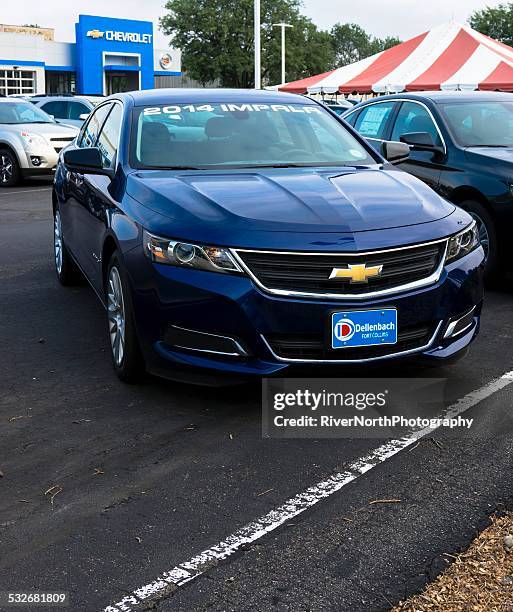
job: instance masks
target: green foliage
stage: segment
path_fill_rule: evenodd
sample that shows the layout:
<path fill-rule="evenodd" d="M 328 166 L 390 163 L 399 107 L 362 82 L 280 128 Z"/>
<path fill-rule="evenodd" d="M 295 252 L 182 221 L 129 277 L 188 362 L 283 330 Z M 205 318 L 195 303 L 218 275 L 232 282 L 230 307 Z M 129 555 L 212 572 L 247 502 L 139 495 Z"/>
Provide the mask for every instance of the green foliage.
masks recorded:
<path fill-rule="evenodd" d="M 371 54 L 373 54 L 386 50 L 399 44 L 403 41 L 397 37 L 392 36 L 388 36 L 384 38 L 375 38 L 371 39 Z"/>
<path fill-rule="evenodd" d="M 490 7 L 474 11 L 469 19 L 470 26 L 480 32 L 510 46 L 513 46 L 513 3 L 501 4 L 494 8 Z"/>
<path fill-rule="evenodd" d="M 365 30 L 358 25 L 353 23 L 348 23 L 342 24 L 338 23 L 331 29 L 331 34 L 335 57 L 335 66 L 343 66 L 365 58 L 369 56 L 389 48 L 401 42 L 401 40 L 395 37 L 387 37 L 383 39 L 371 37 Z"/>
<path fill-rule="evenodd" d="M 182 50 L 182 63 L 189 76 L 204 83 L 218 79 L 223 87 L 252 87 L 254 83 L 253 59 L 254 41 L 254 0 L 168 0 L 165 7 L 168 12 L 160 21 L 162 32 L 171 36 L 172 44 Z M 273 27 L 272 23 L 285 22 L 294 26 L 286 30 L 286 54 L 287 80 L 291 81 L 327 70 L 333 63 L 333 53 L 330 36 L 327 32 L 319 31 L 312 21 L 300 14 L 300 0 L 262 0 L 261 32 L 262 50 L 262 77 L 265 84 L 279 83 L 281 72 L 281 29 Z"/>

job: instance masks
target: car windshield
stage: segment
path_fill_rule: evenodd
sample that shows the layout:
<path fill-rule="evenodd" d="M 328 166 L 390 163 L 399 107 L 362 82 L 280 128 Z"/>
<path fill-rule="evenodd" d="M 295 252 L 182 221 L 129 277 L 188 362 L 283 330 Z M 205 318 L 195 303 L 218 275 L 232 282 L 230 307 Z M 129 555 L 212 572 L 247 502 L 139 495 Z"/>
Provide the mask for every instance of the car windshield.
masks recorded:
<path fill-rule="evenodd" d="M 29 102 L 11 101 L 7 102 L 0 102 L 0 124 L 14 124 L 37 123 L 55 123 L 55 121 L 46 113 Z"/>
<path fill-rule="evenodd" d="M 482 102 L 454 103 L 445 103 L 440 105 L 444 116 L 455 139 L 458 144 L 465 147 L 513 147 L 513 102 L 501 101 L 484 101 Z"/>
<path fill-rule="evenodd" d="M 318 105 L 233 103 L 207 104 L 196 104 L 170 105 L 135 108 L 134 115 L 131 159 L 134 167 L 149 168 L 243 167 L 369 165 L 378 163 L 348 130 L 327 112 Z"/>

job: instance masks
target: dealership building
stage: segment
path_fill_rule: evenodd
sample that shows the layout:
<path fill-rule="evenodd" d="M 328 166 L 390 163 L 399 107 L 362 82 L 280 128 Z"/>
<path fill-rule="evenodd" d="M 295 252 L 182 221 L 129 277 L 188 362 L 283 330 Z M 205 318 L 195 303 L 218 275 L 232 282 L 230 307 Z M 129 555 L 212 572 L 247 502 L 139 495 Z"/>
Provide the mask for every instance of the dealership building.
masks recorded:
<path fill-rule="evenodd" d="M 68 93 L 106 95 L 116 92 L 167 86 L 172 85 L 173 77 L 181 77 L 181 60 L 180 51 L 172 48 L 162 49 L 154 48 L 153 22 L 80 15 L 75 27 L 75 42 L 70 43 L 54 41 L 54 29 L 26 26 L 0 25 L 0 94 L 49 94 Z"/>

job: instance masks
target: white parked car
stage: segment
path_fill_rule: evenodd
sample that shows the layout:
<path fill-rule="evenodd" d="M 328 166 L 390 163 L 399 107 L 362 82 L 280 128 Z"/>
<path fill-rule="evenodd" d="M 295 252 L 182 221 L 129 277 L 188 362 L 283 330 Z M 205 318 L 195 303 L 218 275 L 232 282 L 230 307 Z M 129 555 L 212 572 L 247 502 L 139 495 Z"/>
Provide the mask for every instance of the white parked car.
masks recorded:
<path fill-rule="evenodd" d="M 41 174 L 49 174 L 55 169 L 60 151 L 74 140 L 79 130 L 75 127 L 60 124 L 42 110 L 27 101 L 13 98 L 0 98 L 0 187 L 10 187 L 18 183 L 22 177 Z"/>
<path fill-rule="evenodd" d="M 33 96 L 28 100 L 56 119 L 58 122 L 80 128 L 85 120 L 95 107 L 99 100 L 105 99 L 101 97 L 97 100 L 91 97 L 68 95 L 54 95 L 46 95 Z"/>

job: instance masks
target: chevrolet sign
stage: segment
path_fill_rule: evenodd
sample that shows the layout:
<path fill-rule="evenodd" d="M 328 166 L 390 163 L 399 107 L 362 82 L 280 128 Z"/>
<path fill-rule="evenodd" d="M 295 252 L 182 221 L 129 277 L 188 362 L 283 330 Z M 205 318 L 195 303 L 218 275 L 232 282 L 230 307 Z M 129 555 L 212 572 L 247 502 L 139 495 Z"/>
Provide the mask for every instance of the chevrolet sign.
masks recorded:
<path fill-rule="evenodd" d="M 142 34 L 137 32 L 125 32 L 108 30 L 103 32 L 96 29 L 94 30 L 89 30 L 86 35 L 87 37 L 96 38 L 103 38 L 108 41 L 125 42 L 144 44 L 151 44 L 153 35 L 146 33 Z"/>

